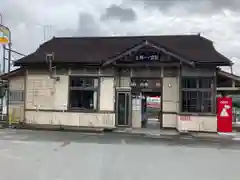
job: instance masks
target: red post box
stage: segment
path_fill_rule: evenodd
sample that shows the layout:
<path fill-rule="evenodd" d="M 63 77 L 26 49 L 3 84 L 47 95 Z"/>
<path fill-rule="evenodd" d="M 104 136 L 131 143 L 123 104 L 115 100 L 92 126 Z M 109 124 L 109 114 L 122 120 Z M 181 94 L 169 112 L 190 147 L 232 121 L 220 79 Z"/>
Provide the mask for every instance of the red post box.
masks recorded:
<path fill-rule="evenodd" d="M 225 133 L 233 132 L 232 131 L 232 122 L 233 118 L 232 107 L 232 98 L 228 97 L 218 97 L 217 100 L 217 124 L 218 132 Z"/>

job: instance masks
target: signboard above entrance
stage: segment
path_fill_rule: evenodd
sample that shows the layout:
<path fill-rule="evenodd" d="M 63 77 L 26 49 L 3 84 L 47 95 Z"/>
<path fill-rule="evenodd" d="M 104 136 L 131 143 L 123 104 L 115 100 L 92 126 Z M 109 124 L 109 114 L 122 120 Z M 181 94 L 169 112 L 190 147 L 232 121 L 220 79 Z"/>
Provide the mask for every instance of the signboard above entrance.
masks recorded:
<path fill-rule="evenodd" d="M 160 56 L 158 55 L 137 55 L 136 58 L 136 60 L 154 60 L 152 61 L 160 60 Z"/>
<path fill-rule="evenodd" d="M 135 60 L 140 61 L 159 61 L 161 57 L 161 53 L 157 51 L 150 48 L 151 49 L 142 48 L 142 49 L 137 52 L 136 52 L 135 56 Z"/>
<path fill-rule="evenodd" d="M 134 90 L 134 88 L 139 89 L 146 89 L 144 88 L 151 89 L 160 89 L 161 87 L 161 80 L 159 79 L 152 79 L 136 78 L 132 78 L 131 81 L 131 86 Z"/>

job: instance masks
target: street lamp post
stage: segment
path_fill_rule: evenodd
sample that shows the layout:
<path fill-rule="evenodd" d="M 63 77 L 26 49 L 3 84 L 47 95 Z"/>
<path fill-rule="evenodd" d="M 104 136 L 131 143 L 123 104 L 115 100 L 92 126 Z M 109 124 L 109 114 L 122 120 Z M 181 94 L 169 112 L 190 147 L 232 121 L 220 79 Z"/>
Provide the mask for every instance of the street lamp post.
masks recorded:
<path fill-rule="evenodd" d="M 2 45 L 3 49 L 3 72 L 4 74 L 4 70 L 5 66 L 4 68 L 5 62 L 5 58 L 4 60 L 5 56 L 4 54 L 5 48 L 4 50 L 5 45 Z M 3 16 L 1 12 L 0 13 L 0 25 L 4 24 L 3 23 Z"/>
<path fill-rule="evenodd" d="M 11 32 L 9 28 L 3 25 L 0 26 L 4 28 L 9 32 L 8 43 L 8 47 L 9 45 L 8 50 L 8 72 L 7 70 L 8 74 L 10 72 L 10 68 L 11 56 L 11 49 L 12 41 L 11 36 Z"/>
<path fill-rule="evenodd" d="M 3 17 L 1 13 L 0 14 L 0 25 L 4 24 L 3 23 Z"/>
<path fill-rule="evenodd" d="M 9 28 L 1 24 L 0 26 L 4 28 L 8 31 L 9 34 L 7 35 L 9 35 L 8 40 L 8 69 L 7 73 L 9 73 L 11 69 L 11 47 L 12 45 L 11 32 Z M 7 113 L 7 117 L 9 117 L 9 101 L 10 95 L 9 86 L 8 88 L 6 98 L 6 103 Z M 2 58 L 4 58 L 3 61 L 5 61 L 5 57 Z M 3 67 L 4 69 L 5 71 L 5 67 Z M 5 43 L 4 46 L 5 47 Z M 4 49 L 5 52 L 5 48 Z"/>
<path fill-rule="evenodd" d="M 4 46 L 6 45 L 1 46 L 3 47 L 3 65 L 2 63 L 3 69 L 2 67 L 3 71 L 4 73 L 5 66 L 4 68 L 5 64 L 5 51 Z M 3 106 L 4 100 L 2 96 L 1 101 L 1 120 L 3 120 Z M 4 24 L 3 23 L 3 17 L 1 13 L 0 14 L 0 25 Z"/>
<path fill-rule="evenodd" d="M 9 73 L 11 69 L 10 65 L 11 67 L 11 48 L 12 44 L 11 39 L 11 32 L 9 28 L 7 26 L 6 28 L 8 29 L 9 33 L 9 42 L 8 47 L 9 45 L 8 49 L 9 47 L 8 54 L 8 71 L 7 72 Z M 10 90 L 8 85 L 7 98 L 7 104 L 6 102 L 7 106 L 7 116 L 9 120 L 9 114 L 10 116 L 9 111 L 9 106 L 10 94 Z"/>

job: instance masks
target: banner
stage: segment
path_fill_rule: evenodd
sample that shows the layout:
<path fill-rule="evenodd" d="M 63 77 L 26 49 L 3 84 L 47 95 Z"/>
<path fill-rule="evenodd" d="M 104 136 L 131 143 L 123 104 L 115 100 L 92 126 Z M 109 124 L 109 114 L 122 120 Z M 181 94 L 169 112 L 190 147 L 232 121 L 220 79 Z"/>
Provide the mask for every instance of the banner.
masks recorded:
<path fill-rule="evenodd" d="M 9 44 L 10 42 L 10 32 L 8 28 L 2 25 L 0 25 L 0 44 Z"/>
<path fill-rule="evenodd" d="M 218 97 L 217 100 L 217 110 L 218 132 L 224 132 L 222 133 L 232 132 L 232 123 L 233 119 L 232 104 L 232 98 L 228 97 Z"/>

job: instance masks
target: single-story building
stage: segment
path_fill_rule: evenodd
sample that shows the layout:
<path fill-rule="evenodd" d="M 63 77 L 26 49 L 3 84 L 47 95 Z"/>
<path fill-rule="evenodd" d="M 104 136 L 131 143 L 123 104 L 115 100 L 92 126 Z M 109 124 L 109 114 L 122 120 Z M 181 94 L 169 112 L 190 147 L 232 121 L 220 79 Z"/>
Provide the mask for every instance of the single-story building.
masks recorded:
<path fill-rule="evenodd" d="M 107 37 L 90 37 L 54 38 L 43 44 L 33 53 L 16 61 L 14 65 L 21 68 L 2 76 L 2 79 L 8 79 L 10 91 L 9 96 L 9 114 L 26 124 L 45 125 L 53 125 L 83 127 L 106 128 L 126 127 L 139 128 L 144 127 L 143 122 L 148 122 L 147 105 L 147 99 L 153 97 L 150 101 L 161 102 L 154 114 L 157 120 L 157 128 L 175 128 L 180 131 L 184 130 L 193 131 L 217 132 L 216 102 L 218 74 L 224 79 L 226 75 L 218 68 L 222 66 L 231 66 L 232 62 L 214 49 L 213 42 L 199 35 L 179 35 L 177 36 L 161 36 Z"/>

